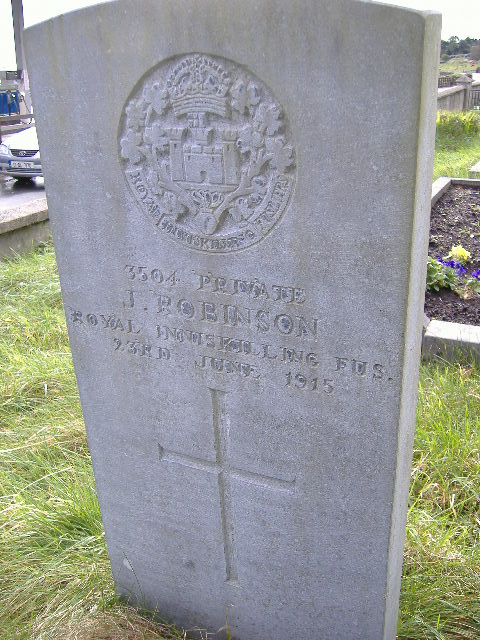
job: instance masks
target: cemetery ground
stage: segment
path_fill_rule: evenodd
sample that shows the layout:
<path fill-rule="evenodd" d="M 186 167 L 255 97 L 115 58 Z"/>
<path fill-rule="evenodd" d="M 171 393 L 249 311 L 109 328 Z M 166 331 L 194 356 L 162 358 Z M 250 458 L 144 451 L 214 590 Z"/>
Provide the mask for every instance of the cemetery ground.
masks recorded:
<path fill-rule="evenodd" d="M 430 232 L 429 255 L 433 260 L 447 258 L 453 246 L 460 246 L 471 254 L 464 267 L 465 271 L 457 281 L 458 293 L 448 288 L 441 288 L 439 292 L 432 289 L 426 293 L 425 313 L 432 319 L 469 324 L 480 324 L 480 296 L 469 289 L 462 291 L 462 285 L 472 278 L 472 273 L 479 275 L 480 265 L 480 224 L 479 217 L 480 209 L 478 188 L 452 186 L 432 208 Z M 457 177 L 468 177 L 468 170 L 480 157 L 480 114 L 473 112 L 452 113 L 448 112 L 439 112 L 437 119 L 436 150 L 435 154 L 434 179 L 442 176 Z"/>
<path fill-rule="evenodd" d="M 178 639 L 184 637 L 180 631 L 152 623 L 149 618 L 119 602 L 115 597 L 67 337 L 53 249 L 50 244 L 25 256 L 0 263 L 0 360 L 3 366 L 0 381 L 0 637 L 4 640 L 103 640 Z M 404 561 L 398 639 L 450 639 L 480 638 L 480 368 L 467 361 L 450 364 L 440 361 L 422 365 Z M 480 136 L 462 133 L 453 144 L 453 133 L 437 138 L 436 175 L 460 175 L 480 158 Z"/>
<path fill-rule="evenodd" d="M 114 592 L 68 344 L 52 246 L 47 246 L 28 255 L 2 264 L 0 287 L 2 318 L 0 357 L 3 364 L 0 415 L 0 485 L 2 500 L 0 523 L 2 550 L 0 557 L 0 626 L 2 640 L 64 640 L 182 638 L 181 633 L 155 624 L 117 601 Z M 480 370 L 470 363 L 439 363 L 422 366 L 402 590 L 399 638 L 477 638 L 480 634 L 480 547 L 479 543 L 480 467 Z"/>
<path fill-rule="evenodd" d="M 473 71 L 475 72 L 480 65 L 480 61 L 476 61 L 472 66 L 472 60 L 466 56 L 465 57 L 455 58 L 453 57 L 448 60 L 440 62 L 440 71 L 450 73 L 470 73 Z"/>
<path fill-rule="evenodd" d="M 480 114 L 473 111 L 466 112 L 437 112 L 437 125 L 434 172 L 433 177 L 434 181 L 441 176 L 458 177 L 468 177 L 468 171 L 480 158 Z"/>
<path fill-rule="evenodd" d="M 0 485 L 1 489 L 0 622 L 2 640 L 19 639 L 182 638 L 180 633 L 152 625 L 146 618 L 119 604 L 115 598 L 67 339 L 53 249 L 51 245 L 25 256 L 2 264 L 0 287 L 2 318 L 0 357 L 3 364 L 0 416 Z M 469 363 L 453 364 L 441 363 L 422 366 L 403 580 L 399 638 L 474 638 L 480 636 L 480 551 L 479 538 L 480 434 L 480 370 Z"/>
<path fill-rule="evenodd" d="M 438 263 L 439 258 L 449 260 L 452 246 L 461 247 L 459 260 L 463 249 L 470 255 L 467 261 L 456 269 L 451 267 L 446 268 L 456 279 L 452 284 L 457 290 L 442 288 L 438 291 L 432 288 L 426 292 L 425 314 L 432 319 L 475 325 L 480 325 L 480 295 L 465 283 L 473 283 L 480 291 L 480 253 L 480 188 L 461 185 L 452 185 L 448 190 L 432 208 L 430 230 L 429 254 L 434 266 L 430 268 L 432 275 L 437 267 L 444 272 L 445 266 Z M 476 278 L 471 276 L 476 273 Z M 434 276 L 428 280 L 434 280 Z"/>

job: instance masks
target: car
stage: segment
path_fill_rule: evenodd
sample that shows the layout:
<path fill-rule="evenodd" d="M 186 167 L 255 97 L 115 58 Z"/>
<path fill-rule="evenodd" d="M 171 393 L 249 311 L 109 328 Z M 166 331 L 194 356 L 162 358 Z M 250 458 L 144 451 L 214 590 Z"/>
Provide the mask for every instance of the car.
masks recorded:
<path fill-rule="evenodd" d="M 7 135 L 0 144 L 0 175 L 10 176 L 19 179 L 28 179 L 43 176 L 37 135 L 35 126 L 32 126 L 27 129 L 16 133 Z"/>

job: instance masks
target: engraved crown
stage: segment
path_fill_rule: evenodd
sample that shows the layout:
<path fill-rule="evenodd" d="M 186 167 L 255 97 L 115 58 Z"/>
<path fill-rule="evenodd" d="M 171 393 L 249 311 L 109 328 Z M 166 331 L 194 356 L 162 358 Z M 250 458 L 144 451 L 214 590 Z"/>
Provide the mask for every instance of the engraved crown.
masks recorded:
<path fill-rule="evenodd" d="M 205 56 L 196 55 L 185 59 L 174 68 L 167 81 L 167 85 L 172 101 L 175 116 L 198 113 L 210 113 L 225 117 L 226 113 L 226 96 L 230 83 L 230 78 L 221 66 L 212 60 Z"/>

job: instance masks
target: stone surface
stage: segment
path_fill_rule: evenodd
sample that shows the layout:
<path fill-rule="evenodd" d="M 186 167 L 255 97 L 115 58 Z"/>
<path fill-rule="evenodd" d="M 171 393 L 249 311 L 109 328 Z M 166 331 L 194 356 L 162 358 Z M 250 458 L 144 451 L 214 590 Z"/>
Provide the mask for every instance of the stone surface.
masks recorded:
<path fill-rule="evenodd" d="M 213 633 L 228 625 L 239 640 L 308 638 L 358 640 L 395 637 L 414 422 L 426 265 L 440 16 L 352 0 L 205 2 L 144 0 L 140 7 L 127 0 L 91 8 L 30 28 L 26 41 L 49 206 L 71 343 L 112 568 L 118 592 L 187 628 L 201 627 Z"/>
<path fill-rule="evenodd" d="M 433 206 L 450 187 L 453 179 L 449 177 L 440 177 L 432 183 L 431 198 L 431 206 Z"/>
<path fill-rule="evenodd" d="M 17 254 L 29 251 L 35 246 L 45 242 L 51 238 L 50 229 L 48 219 L 48 210 L 46 198 L 40 198 L 15 208 L 0 211 L 0 257 L 11 257 Z"/>
<path fill-rule="evenodd" d="M 434 320 L 431 320 L 426 327 L 422 344 L 422 354 L 426 360 L 439 356 L 454 361 L 461 357 L 480 359 L 480 327 L 478 326 Z"/>
<path fill-rule="evenodd" d="M 33 224 L 48 220 L 48 208 L 46 198 L 39 198 L 32 201 L 25 203 L 20 206 L 2 210 L 0 212 L 0 234 Z"/>
<path fill-rule="evenodd" d="M 469 171 L 469 178 L 478 179 L 480 179 L 480 162 L 479 160 Z"/>

